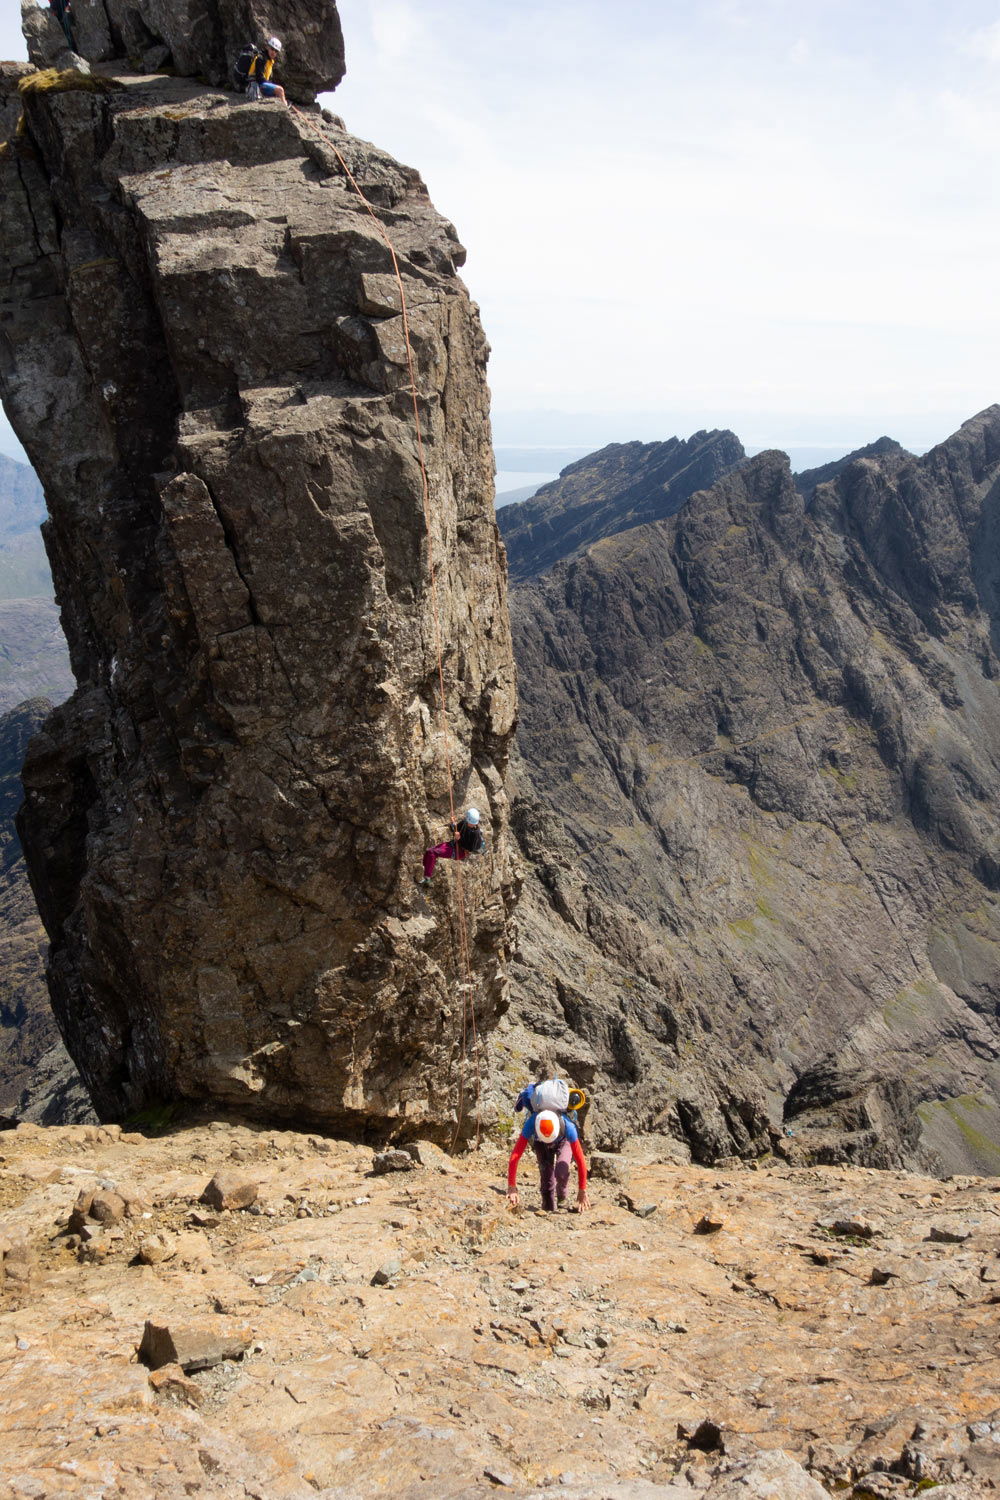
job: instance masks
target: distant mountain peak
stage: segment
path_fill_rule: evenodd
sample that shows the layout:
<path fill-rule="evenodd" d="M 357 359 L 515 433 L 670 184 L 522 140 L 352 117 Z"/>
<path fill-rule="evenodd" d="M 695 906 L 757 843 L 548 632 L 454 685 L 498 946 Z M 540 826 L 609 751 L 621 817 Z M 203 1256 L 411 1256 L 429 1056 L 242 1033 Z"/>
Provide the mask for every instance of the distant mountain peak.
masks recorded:
<path fill-rule="evenodd" d="M 734 433 L 727 430 L 700 431 L 685 439 L 675 437 L 656 443 L 613 443 L 567 466 L 558 477 L 530 499 L 503 507 L 497 519 L 507 547 L 510 576 L 515 580 L 531 578 L 598 541 L 628 529 L 672 516 L 694 492 L 710 487 L 746 459 L 744 447 Z"/>
<path fill-rule="evenodd" d="M 793 479 L 801 494 L 808 496 L 818 485 L 835 479 L 853 463 L 861 461 L 882 461 L 895 458 L 905 459 L 914 457 L 895 440 L 887 436 L 883 436 L 866 445 L 826 464 L 795 474 Z"/>

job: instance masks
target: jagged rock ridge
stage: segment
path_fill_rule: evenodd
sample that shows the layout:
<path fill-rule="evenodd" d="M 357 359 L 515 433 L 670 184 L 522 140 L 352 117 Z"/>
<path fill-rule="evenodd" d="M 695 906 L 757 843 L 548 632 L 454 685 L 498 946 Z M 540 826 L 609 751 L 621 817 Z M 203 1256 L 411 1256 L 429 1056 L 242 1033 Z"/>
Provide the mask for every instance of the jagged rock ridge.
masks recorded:
<path fill-rule="evenodd" d="M 912 455 L 893 439 L 883 436 L 875 441 L 821 466 L 795 473 L 793 477 L 797 488 L 808 499 L 817 486 L 835 479 L 854 463 L 862 459 L 877 459 L 885 466 L 896 457 L 901 460 L 912 459 Z"/>
<path fill-rule="evenodd" d="M 25 771 L 24 845 L 50 942 L 49 982 L 59 1023 L 103 1118 L 123 1116 L 155 1098 L 185 1096 L 342 1128 L 452 1134 L 462 1085 L 463 994 L 448 870 L 425 901 L 413 885 L 420 849 L 442 832 L 449 805 L 425 524 L 397 287 L 385 242 L 345 179 L 338 151 L 390 226 L 407 289 L 429 478 L 455 795 L 483 808 L 492 852 L 467 878 L 470 964 L 480 1034 L 506 1006 L 504 963 L 513 893 L 503 776 L 514 711 L 513 669 L 492 489 L 483 336 L 455 269 L 464 256 L 451 225 L 437 216 L 416 173 L 314 116 L 243 103 L 179 79 L 118 79 L 91 93 L 63 77 L 59 88 L 23 94 L 25 127 L 0 160 L 6 202 L 0 238 L 4 405 L 47 491 L 46 540 L 79 689 L 34 741 Z"/>
<path fill-rule="evenodd" d="M 507 551 L 511 579 L 531 578 L 603 537 L 674 514 L 693 493 L 710 485 L 745 459 L 744 448 L 730 431 L 700 431 L 684 441 L 675 437 L 665 442 L 613 444 L 566 467 L 555 481 L 542 487 L 531 499 L 502 507 L 497 516 Z"/>
<path fill-rule="evenodd" d="M 718 1110 L 734 1150 L 763 1139 L 760 1115 L 739 1106 L 717 1075 L 752 1075 L 772 1126 L 794 1132 L 781 1148 L 876 1165 L 927 1160 L 945 1167 L 995 1171 L 1000 1163 L 1000 905 L 1000 697 L 997 686 L 1000 407 L 992 407 L 919 461 L 894 450 L 852 462 L 802 499 L 782 454 L 762 454 L 690 501 L 673 519 L 603 540 L 514 595 L 512 610 L 520 675 L 524 806 L 536 834 L 522 922 L 517 1045 L 554 1053 L 599 1083 L 614 1134 L 664 1123 L 705 1155 L 719 1152 Z M 676 1118 L 693 1063 L 710 1065 L 703 1094 L 717 1127 Z"/>

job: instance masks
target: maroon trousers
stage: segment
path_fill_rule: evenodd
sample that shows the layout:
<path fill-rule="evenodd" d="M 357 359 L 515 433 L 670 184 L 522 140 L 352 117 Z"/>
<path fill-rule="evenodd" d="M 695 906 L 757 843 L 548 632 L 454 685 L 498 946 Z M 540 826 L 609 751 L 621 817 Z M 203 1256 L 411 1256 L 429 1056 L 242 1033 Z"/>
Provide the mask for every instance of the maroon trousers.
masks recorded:
<path fill-rule="evenodd" d="M 542 1206 L 545 1210 L 554 1211 L 557 1203 L 565 1201 L 567 1195 L 572 1155 L 571 1143 L 564 1138 L 556 1148 L 535 1142 L 533 1148 L 538 1163 Z"/>
<path fill-rule="evenodd" d="M 423 868 L 425 877 L 429 879 L 433 876 L 437 860 L 441 858 L 456 858 L 460 861 L 464 860 L 467 856 L 468 851 L 455 841 L 447 841 L 438 844 L 426 850 L 423 857 Z"/>

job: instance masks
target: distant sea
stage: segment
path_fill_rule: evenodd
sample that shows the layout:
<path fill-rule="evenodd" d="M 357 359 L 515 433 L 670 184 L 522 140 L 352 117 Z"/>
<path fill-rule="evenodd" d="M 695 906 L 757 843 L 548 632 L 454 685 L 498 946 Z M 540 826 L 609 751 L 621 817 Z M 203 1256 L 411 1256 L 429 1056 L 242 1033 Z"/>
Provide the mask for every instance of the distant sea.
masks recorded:
<path fill-rule="evenodd" d="M 498 470 L 496 477 L 497 506 L 507 503 L 512 499 L 522 500 L 530 497 L 530 493 L 558 477 L 557 472 L 533 471 Z"/>

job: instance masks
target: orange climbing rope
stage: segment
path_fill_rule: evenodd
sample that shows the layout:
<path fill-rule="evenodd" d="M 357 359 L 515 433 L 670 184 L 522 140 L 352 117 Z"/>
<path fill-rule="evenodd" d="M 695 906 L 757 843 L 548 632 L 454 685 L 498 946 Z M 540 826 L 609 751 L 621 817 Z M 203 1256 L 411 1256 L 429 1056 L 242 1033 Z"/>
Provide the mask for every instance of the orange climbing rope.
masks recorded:
<path fill-rule="evenodd" d="M 396 252 L 389 234 L 340 152 L 324 133 L 323 143 L 332 149 L 348 181 L 374 223 L 388 250 L 399 291 L 410 395 L 412 404 L 422 491 L 423 512 L 427 539 L 429 578 L 436 651 L 440 718 L 448 787 L 451 828 L 457 824 L 443 660 L 442 633 L 433 539 L 430 493 L 419 407 L 406 292 Z M 459 956 L 466 980 L 459 986 L 463 1000 L 461 1019 L 461 1059 L 459 1071 L 459 1096 L 453 1145 L 457 1142 L 465 1101 L 465 1068 L 470 1028 L 472 1036 L 476 1091 L 476 1142 L 478 1147 L 481 1137 L 480 1101 L 481 1097 L 480 1045 L 475 1010 L 475 995 L 462 876 L 462 861 L 454 860 Z M 308 126 L 312 123 L 292 104 L 290 108 Z"/>

